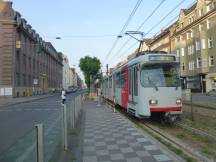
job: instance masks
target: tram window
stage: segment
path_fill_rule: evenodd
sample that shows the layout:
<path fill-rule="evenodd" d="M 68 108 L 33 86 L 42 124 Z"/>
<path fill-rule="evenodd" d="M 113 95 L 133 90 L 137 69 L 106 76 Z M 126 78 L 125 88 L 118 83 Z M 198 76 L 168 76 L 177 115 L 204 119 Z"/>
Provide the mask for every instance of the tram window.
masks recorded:
<path fill-rule="evenodd" d="M 137 67 L 135 67 L 133 68 L 134 72 L 134 77 L 133 75 L 134 79 L 134 95 L 137 96 L 138 96 L 138 80 L 137 71 Z"/>
<path fill-rule="evenodd" d="M 110 77 L 109 80 L 109 88 L 112 88 L 112 77 Z"/>
<path fill-rule="evenodd" d="M 124 71 L 122 71 L 120 79 L 120 85 L 121 83 L 120 87 L 123 88 L 124 86 L 125 79 L 124 81 L 125 77 L 125 75 Z"/>
<path fill-rule="evenodd" d="M 178 66 L 176 65 L 168 64 L 164 64 L 162 65 L 146 66 L 142 66 L 141 75 L 141 84 L 145 87 L 176 87 L 180 85 L 180 83 L 178 73 Z"/>
<path fill-rule="evenodd" d="M 121 84 L 121 79 L 120 81 L 121 78 L 120 73 L 119 71 L 116 75 L 116 87 L 119 88 L 120 88 Z"/>
<path fill-rule="evenodd" d="M 105 82 L 106 84 L 106 88 L 108 88 L 108 80 L 107 78 Z"/>

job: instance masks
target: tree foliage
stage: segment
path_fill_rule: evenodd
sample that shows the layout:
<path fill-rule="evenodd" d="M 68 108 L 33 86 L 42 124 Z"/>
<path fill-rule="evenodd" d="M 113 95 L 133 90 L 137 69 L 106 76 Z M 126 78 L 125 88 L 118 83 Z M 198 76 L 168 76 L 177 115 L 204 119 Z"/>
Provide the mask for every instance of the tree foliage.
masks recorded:
<path fill-rule="evenodd" d="M 99 72 L 101 63 L 99 59 L 95 57 L 85 56 L 85 57 L 80 59 L 80 61 L 79 66 L 83 73 L 85 78 L 86 85 L 89 87 L 90 87 L 90 81 L 94 81 L 90 78 L 94 78 L 95 74 L 96 76 L 98 72 Z"/>

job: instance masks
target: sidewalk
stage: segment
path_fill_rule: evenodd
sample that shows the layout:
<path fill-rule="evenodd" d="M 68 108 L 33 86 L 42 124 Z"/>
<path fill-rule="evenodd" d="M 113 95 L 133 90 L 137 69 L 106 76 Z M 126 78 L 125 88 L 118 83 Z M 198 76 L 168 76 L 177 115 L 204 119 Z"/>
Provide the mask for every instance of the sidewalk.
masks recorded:
<path fill-rule="evenodd" d="M 119 113 L 115 113 L 109 108 L 104 105 L 100 107 L 96 107 L 97 102 L 87 101 L 83 106 L 83 117 L 81 129 L 81 133 L 77 135 L 80 139 L 76 141 L 83 141 L 76 146 L 80 151 L 80 153 L 75 153 L 71 143 L 69 144 L 71 150 L 66 153 L 67 158 L 62 157 L 60 161 L 68 162 L 70 161 L 97 162 L 109 162 L 113 161 L 117 162 L 140 162 L 144 161 L 149 162 L 162 162 L 182 161 L 182 159 L 178 157 L 173 153 L 168 150 L 168 149 L 152 138 L 142 130 L 134 126 L 134 124 Z M 70 154 L 74 154 L 69 158 Z"/>
<path fill-rule="evenodd" d="M 53 96 L 58 95 L 58 93 L 54 93 L 50 94 L 38 95 L 26 97 L 12 98 L 0 98 L 0 108 L 3 107 L 12 105 L 26 102 L 30 102 L 34 100 L 37 100 Z"/>

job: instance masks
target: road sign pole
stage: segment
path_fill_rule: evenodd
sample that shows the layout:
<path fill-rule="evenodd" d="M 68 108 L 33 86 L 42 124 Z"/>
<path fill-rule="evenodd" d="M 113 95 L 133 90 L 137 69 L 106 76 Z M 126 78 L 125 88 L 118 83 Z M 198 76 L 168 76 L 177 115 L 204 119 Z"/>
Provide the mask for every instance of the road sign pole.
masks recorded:
<path fill-rule="evenodd" d="M 67 113 L 66 104 L 64 104 L 63 107 L 63 125 L 64 131 L 63 129 L 64 133 L 64 150 L 66 151 L 68 148 L 67 133 Z"/>
<path fill-rule="evenodd" d="M 44 162 L 44 154 L 43 147 L 44 149 L 43 134 L 43 124 L 37 124 L 36 126 L 35 124 L 37 136 L 37 162 Z"/>

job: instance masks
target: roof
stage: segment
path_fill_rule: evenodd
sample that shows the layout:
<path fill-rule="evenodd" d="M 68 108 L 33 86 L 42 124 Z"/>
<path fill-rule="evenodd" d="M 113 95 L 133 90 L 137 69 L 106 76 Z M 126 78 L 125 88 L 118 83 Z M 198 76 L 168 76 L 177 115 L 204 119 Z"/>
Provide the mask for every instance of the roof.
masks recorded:
<path fill-rule="evenodd" d="M 151 42 L 155 39 L 150 38 L 146 38 L 142 40 L 144 41 L 143 42 L 147 44 L 147 45 L 151 44 Z"/>
<path fill-rule="evenodd" d="M 187 15 L 195 9 L 197 5 L 197 2 L 195 3 L 190 7 L 187 9 L 182 9 L 183 13 L 186 15 Z"/>

